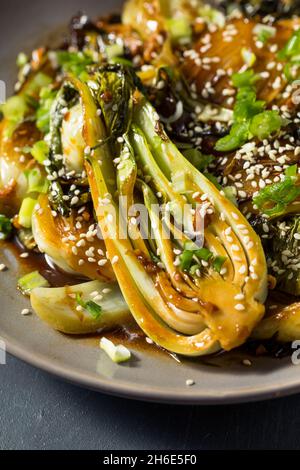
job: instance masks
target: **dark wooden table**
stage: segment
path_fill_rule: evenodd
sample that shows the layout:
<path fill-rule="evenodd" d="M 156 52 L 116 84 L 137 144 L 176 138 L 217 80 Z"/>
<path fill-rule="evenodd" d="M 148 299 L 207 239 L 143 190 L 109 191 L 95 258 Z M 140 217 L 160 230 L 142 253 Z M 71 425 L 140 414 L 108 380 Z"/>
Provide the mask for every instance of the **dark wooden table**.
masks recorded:
<path fill-rule="evenodd" d="M 0 366 L 0 449 L 37 449 L 136 450 L 233 449 L 300 449 L 300 395 L 283 399 L 261 403 L 221 407 L 190 407 L 170 406 L 137 402 L 105 396 L 65 383 L 18 360 L 9 356 L 6 366 Z"/>

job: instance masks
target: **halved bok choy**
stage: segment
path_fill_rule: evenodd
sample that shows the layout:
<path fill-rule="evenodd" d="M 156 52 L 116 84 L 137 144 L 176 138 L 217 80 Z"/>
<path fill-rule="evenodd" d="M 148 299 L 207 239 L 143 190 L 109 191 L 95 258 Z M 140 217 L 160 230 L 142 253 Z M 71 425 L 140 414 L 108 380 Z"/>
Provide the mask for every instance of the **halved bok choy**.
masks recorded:
<path fill-rule="evenodd" d="M 264 315 L 264 304 L 267 293 L 267 271 L 265 257 L 259 238 L 234 205 L 209 181 L 188 162 L 168 138 L 156 113 L 143 94 L 132 71 L 120 66 L 109 66 L 99 70 L 92 78 L 98 84 L 97 91 L 74 77 L 69 78 L 71 83 L 78 91 L 84 114 L 83 136 L 90 153 L 85 160 L 94 206 L 110 259 L 120 288 L 133 316 L 146 335 L 163 348 L 182 355 L 197 356 L 213 353 L 221 349 L 229 350 L 243 343 Z M 197 231 L 196 216 L 199 210 L 204 221 L 203 242 L 201 247 L 195 237 Z M 144 209 L 152 231 L 144 237 L 145 216 L 140 224 L 136 213 Z M 139 210 L 133 209 L 132 203 L 139 204 Z M 127 209 L 123 207 L 124 196 L 127 201 Z M 122 96 L 130 97 L 122 100 Z"/>
<path fill-rule="evenodd" d="M 109 292 L 103 293 L 107 289 L 107 285 L 99 281 L 94 281 L 74 286 L 67 286 L 60 288 L 36 288 L 31 293 L 31 303 L 33 308 L 39 317 L 54 329 L 67 334 L 76 335 L 95 333 L 100 330 L 108 329 L 128 323 L 132 317 L 117 285 L 110 285 Z"/>

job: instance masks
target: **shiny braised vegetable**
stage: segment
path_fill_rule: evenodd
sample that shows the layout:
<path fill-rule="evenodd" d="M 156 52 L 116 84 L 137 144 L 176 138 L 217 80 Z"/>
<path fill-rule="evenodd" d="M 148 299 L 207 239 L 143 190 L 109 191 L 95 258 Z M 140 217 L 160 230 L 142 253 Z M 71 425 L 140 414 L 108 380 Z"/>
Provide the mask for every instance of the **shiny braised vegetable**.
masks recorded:
<path fill-rule="evenodd" d="M 295 340 L 298 334 L 300 264 L 298 258 L 300 236 L 299 221 L 300 195 L 299 164 L 300 142 L 297 82 L 300 72 L 300 29 L 298 5 L 282 1 L 207 3 L 176 0 L 128 0 L 121 16 L 112 16 L 91 22 L 84 14 L 73 18 L 69 38 L 62 47 L 55 50 L 39 48 L 29 57 L 22 53 L 18 58 L 19 72 L 15 95 L 1 106 L 0 145 L 0 240 L 16 236 L 29 251 L 43 253 L 51 266 L 86 280 L 84 285 L 51 289 L 36 271 L 33 277 L 42 286 L 30 291 L 32 306 L 39 316 L 56 330 L 71 334 L 91 333 L 135 320 L 147 337 L 169 351 L 189 356 L 198 356 L 238 347 L 250 338 L 261 340 L 272 338 L 284 342 Z M 275 305 L 268 294 L 273 289 L 291 294 L 290 305 Z"/>

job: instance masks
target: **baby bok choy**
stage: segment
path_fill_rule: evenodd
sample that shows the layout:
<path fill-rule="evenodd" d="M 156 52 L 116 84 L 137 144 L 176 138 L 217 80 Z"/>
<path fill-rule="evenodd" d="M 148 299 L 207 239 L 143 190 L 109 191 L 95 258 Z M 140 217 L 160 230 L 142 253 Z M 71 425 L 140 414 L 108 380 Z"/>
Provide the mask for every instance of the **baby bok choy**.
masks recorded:
<path fill-rule="evenodd" d="M 267 292 L 267 271 L 265 257 L 259 238 L 235 206 L 205 177 L 187 161 L 167 136 L 157 114 L 144 95 L 141 87 L 130 69 L 119 66 L 108 66 L 97 71 L 92 78 L 93 88 L 72 76 L 70 81 L 79 94 L 84 116 L 83 135 L 89 152 L 86 156 L 86 167 L 95 210 L 109 257 L 121 290 L 133 316 L 145 334 L 157 344 L 173 352 L 190 356 L 199 356 L 215 352 L 221 349 L 229 350 L 243 343 L 264 315 L 264 303 Z M 198 218 L 203 224 L 198 228 Z"/>
<path fill-rule="evenodd" d="M 93 281 L 71 287 L 67 286 L 60 288 L 36 288 L 31 293 L 31 300 L 32 306 L 39 317 L 53 328 L 63 333 L 75 335 L 93 333 L 103 329 L 119 326 L 129 321 L 131 317 L 129 310 L 121 295 L 117 285 L 111 285 L 108 293 L 104 294 L 103 289 L 106 293 L 107 285 L 99 281 Z"/>

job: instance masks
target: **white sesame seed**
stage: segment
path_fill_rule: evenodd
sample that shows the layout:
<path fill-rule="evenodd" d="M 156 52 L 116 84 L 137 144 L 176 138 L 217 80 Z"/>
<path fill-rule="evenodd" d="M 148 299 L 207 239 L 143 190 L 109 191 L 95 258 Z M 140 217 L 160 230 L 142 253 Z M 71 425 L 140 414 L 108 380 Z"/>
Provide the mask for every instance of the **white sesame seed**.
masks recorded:
<path fill-rule="evenodd" d="M 250 360 L 246 359 L 242 361 L 242 363 L 243 365 L 248 367 L 252 366 L 252 362 Z"/>
<path fill-rule="evenodd" d="M 235 305 L 235 310 L 240 311 L 241 311 L 245 310 L 245 306 L 242 304 L 239 304 Z"/>
<path fill-rule="evenodd" d="M 241 294 L 237 294 L 234 298 L 236 300 L 244 300 L 245 296 L 244 294 L 240 293 Z"/>
<path fill-rule="evenodd" d="M 114 256 L 111 262 L 113 266 L 114 265 L 117 263 L 118 263 L 119 259 L 119 257 L 118 256 Z"/>
<path fill-rule="evenodd" d="M 31 311 L 28 309 L 24 309 L 21 311 L 21 315 L 26 316 L 31 314 Z"/>
<path fill-rule="evenodd" d="M 0 271 L 2 272 L 6 270 L 7 268 L 7 266 L 6 265 L 2 263 L 1 265 L 0 263 Z"/>
<path fill-rule="evenodd" d="M 102 267 L 106 265 L 108 261 L 107 259 L 102 259 L 104 260 L 100 260 L 98 263 L 99 266 Z"/>
<path fill-rule="evenodd" d="M 241 274 L 245 274 L 247 269 L 245 265 L 244 265 L 240 267 L 239 272 Z"/>
<path fill-rule="evenodd" d="M 111 293 L 113 291 L 109 288 L 106 288 L 102 290 L 102 293 L 106 295 L 107 294 Z"/>
<path fill-rule="evenodd" d="M 195 381 L 191 379 L 187 379 L 189 380 L 186 380 L 186 385 L 189 387 L 193 386 L 194 384 L 195 386 Z"/>

